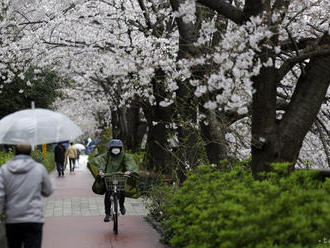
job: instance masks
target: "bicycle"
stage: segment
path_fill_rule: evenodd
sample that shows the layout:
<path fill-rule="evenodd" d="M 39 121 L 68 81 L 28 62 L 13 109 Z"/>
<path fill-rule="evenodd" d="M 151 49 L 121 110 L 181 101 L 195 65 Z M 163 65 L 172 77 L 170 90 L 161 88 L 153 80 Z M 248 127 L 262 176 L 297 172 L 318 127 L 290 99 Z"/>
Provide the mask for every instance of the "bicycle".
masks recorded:
<path fill-rule="evenodd" d="M 127 179 L 129 176 L 122 173 L 106 173 L 104 177 L 107 192 L 110 192 L 110 198 L 111 206 L 110 213 L 112 217 L 113 221 L 113 230 L 115 234 L 118 234 L 118 206 L 119 194 L 120 192 L 124 192 L 125 190 Z"/>

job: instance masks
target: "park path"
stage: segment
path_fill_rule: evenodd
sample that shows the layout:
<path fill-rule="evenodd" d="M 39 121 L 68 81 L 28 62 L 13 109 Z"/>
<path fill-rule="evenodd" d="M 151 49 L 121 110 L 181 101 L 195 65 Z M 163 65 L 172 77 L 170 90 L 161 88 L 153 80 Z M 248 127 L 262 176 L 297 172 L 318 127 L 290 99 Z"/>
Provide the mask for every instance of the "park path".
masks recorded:
<path fill-rule="evenodd" d="M 159 235 L 144 218 L 147 212 L 143 205 L 142 199 L 136 199 L 126 198 L 125 205 L 128 214 L 119 217 L 119 231 L 118 235 L 113 234 L 112 229 L 112 222 L 108 223 L 103 222 L 104 215 L 103 196 L 95 195 L 91 190 L 91 186 L 93 182 L 93 178 L 86 166 L 87 162 L 87 156 L 81 156 L 78 169 L 77 167 L 74 172 L 65 171 L 65 176 L 58 178 L 55 170 L 50 174 L 55 190 L 51 197 L 44 199 L 44 206 L 45 222 L 43 232 L 43 248 L 107 248 L 166 248 L 159 241 Z"/>

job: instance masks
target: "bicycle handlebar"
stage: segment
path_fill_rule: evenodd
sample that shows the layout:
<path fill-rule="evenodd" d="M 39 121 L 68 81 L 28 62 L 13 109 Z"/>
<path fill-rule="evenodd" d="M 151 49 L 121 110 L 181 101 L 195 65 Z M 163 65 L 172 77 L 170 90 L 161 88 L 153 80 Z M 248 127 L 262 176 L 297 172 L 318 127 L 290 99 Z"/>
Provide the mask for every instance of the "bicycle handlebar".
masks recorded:
<path fill-rule="evenodd" d="M 103 177 L 109 177 L 119 175 L 119 176 L 123 176 L 128 178 L 131 177 L 131 176 L 121 172 L 120 173 L 116 172 L 114 173 L 104 173 Z"/>

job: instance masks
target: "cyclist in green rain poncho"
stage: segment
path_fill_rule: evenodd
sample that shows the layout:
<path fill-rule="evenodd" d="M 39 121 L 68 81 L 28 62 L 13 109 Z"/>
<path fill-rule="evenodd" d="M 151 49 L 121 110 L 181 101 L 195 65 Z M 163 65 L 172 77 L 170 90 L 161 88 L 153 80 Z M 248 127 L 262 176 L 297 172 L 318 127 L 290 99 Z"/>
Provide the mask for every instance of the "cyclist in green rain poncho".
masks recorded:
<path fill-rule="evenodd" d="M 120 172 L 124 173 L 128 175 L 134 172 L 137 172 L 137 166 L 133 158 L 127 154 L 124 153 L 123 148 L 123 144 L 121 140 L 117 139 L 114 139 L 110 141 L 108 146 L 109 148 L 108 152 L 104 153 L 93 159 L 92 163 L 98 167 L 98 172 L 102 177 L 106 173 L 111 173 Z M 109 223 L 111 215 L 110 217 L 111 202 L 107 199 L 109 199 L 109 192 L 107 192 L 104 199 L 105 211 L 105 215 L 104 221 Z M 119 199 L 120 212 L 124 215 L 126 211 L 124 204 L 125 198 L 125 194 L 124 192 L 120 194 Z"/>

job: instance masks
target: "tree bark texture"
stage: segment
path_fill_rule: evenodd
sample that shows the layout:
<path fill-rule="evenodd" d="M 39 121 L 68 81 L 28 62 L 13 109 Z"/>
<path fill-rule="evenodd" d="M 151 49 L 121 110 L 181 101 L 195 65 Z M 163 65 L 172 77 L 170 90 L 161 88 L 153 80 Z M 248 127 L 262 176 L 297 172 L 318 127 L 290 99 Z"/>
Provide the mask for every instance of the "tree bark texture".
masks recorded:
<path fill-rule="evenodd" d="M 146 129 L 145 127 L 145 123 L 141 122 L 139 116 L 139 106 L 131 106 L 128 108 L 124 107 L 112 113 L 112 118 L 113 138 L 117 138 L 122 140 L 126 148 L 127 149 L 133 152 L 139 151 L 142 140 L 143 135 L 141 132 Z"/>
<path fill-rule="evenodd" d="M 201 124 L 201 132 L 202 138 L 205 144 L 205 148 L 207 156 L 209 163 L 219 165 L 221 160 L 227 159 L 227 147 L 225 138 L 225 134 L 229 125 L 228 123 L 222 122 L 217 118 L 215 111 L 207 111 L 204 109 L 203 113 L 207 116 L 206 120 L 208 120 L 207 126 L 203 121 Z M 226 118 L 219 118 L 223 120 Z"/>
<path fill-rule="evenodd" d="M 171 170 L 170 166 L 172 157 L 169 150 L 170 148 L 169 144 L 168 139 L 169 130 L 166 128 L 166 124 L 168 124 L 172 118 L 172 111 L 171 107 L 163 107 L 159 106 L 159 102 L 166 98 L 166 93 L 164 90 L 163 81 L 164 83 L 164 72 L 161 70 L 157 70 L 155 76 L 152 81 L 156 104 L 155 106 L 145 102 L 142 106 L 144 114 L 147 120 L 148 132 L 147 131 L 146 158 L 146 169 L 153 171 L 161 172 L 168 175 Z"/>
<path fill-rule="evenodd" d="M 259 172 L 271 170 L 270 163 L 275 162 L 291 162 L 293 167 L 297 159 L 304 139 L 307 133 L 316 119 L 322 103 L 324 101 L 330 82 L 330 55 L 313 57 L 305 69 L 305 73 L 301 74 L 286 112 L 281 120 L 276 120 L 275 110 L 276 112 L 276 84 L 280 80 L 277 76 L 277 72 L 267 68 L 263 68 L 255 80 L 255 84 L 256 92 L 253 98 L 252 135 L 252 168 L 254 176 L 257 177 Z M 329 36 L 325 36 L 321 43 L 330 44 Z"/>
<path fill-rule="evenodd" d="M 260 74 L 253 79 L 255 91 L 253 95 L 252 112 L 252 170 L 255 177 L 258 178 L 258 173 L 271 170 L 270 162 L 292 162 L 292 168 L 298 157 L 304 138 L 314 122 L 315 121 L 321 105 L 325 98 L 330 81 L 330 57 L 327 52 L 317 54 L 317 50 L 315 54 L 310 54 L 311 59 L 299 79 L 285 114 L 281 120 L 276 119 L 276 88 L 280 81 L 295 63 L 299 63 L 301 59 L 291 60 L 287 67 L 276 70 L 275 68 L 265 67 L 261 69 Z M 244 24 L 251 16 L 255 16 L 261 13 L 262 11 L 270 8 L 270 1 L 254 0 L 246 0 L 243 11 L 233 6 L 224 0 L 198 0 L 198 2 L 216 11 L 221 15 L 240 25 Z M 287 8 L 289 1 L 285 0 L 278 0 L 273 3 L 273 8 Z M 325 34 L 320 43 L 321 46 L 330 45 L 329 35 Z M 262 53 L 260 59 L 267 54 Z M 310 58 L 306 54 L 305 59 Z"/>

